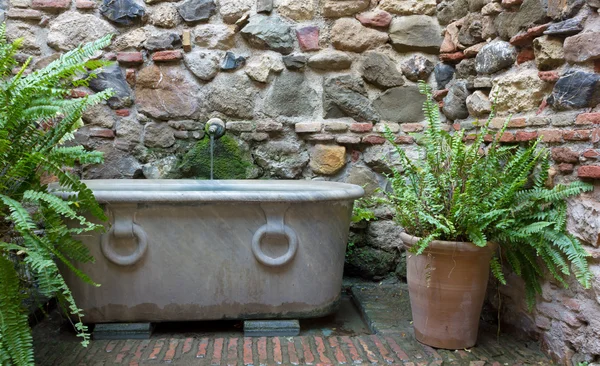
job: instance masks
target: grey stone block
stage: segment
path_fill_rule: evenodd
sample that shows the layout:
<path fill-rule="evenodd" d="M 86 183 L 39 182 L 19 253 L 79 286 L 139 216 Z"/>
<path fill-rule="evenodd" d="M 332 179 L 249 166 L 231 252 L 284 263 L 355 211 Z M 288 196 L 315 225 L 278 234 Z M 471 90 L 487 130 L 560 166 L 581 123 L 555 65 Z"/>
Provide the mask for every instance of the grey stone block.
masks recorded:
<path fill-rule="evenodd" d="M 94 340 L 108 340 L 131 339 L 149 339 L 154 328 L 153 324 L 149 323 L 109 323 L 107 324 L 96 324 L 96 325 L 92 334 Z"/>
<path fill-rule="evenodd" d="M 244 336 L 254 336 L 258 337 L 263 336 L 295 336 L 299 335 L 300 329 L 299 320 L 253 320 L 244 322 Z"/>

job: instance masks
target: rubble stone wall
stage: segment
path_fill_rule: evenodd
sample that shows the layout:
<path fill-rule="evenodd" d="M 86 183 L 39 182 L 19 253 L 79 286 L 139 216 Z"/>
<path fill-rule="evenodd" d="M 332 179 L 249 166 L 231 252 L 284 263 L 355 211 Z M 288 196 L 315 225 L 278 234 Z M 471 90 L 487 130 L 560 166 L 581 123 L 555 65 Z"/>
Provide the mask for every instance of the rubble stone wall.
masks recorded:
<path fill-rule="evenodd" d="M 0 17 L 6 18 L 8 39 L 23 38 L 21 61 L 32 55 L 32 68 L 43 67 L 64 51 L 112 32 L 115 36 L 111 47 L 97 57 L 117 61 L 87 87 L 75 91 L 77 96 L 111 87 L 118 93 L 106 104 L 88 110 L 76 139 L 84 145 L 105 152 L 105 165 L 83 167 L 84 178 L 208 178 L 206 169 L 197 167 L 206 162 L 207 143 L 202 126 L 212 116 L 226 120 L 229 138 L 217 144 L 218 154 L 225 154 L 216 178 L 322 179 L 349 182 L 365 186 L 367 193 L 386 186 L 385 174 L 395 155 L 381 134 L 386 125 L 409 155 L 417 159 L 414 136 L 425 129 L 417 80 L 427 80 L 433 88 L 449 130 L 475 130 L 478 118 L 486 119 L 495 98 L 498 117 L 491 124 L 499 130 L 510 113 L 514 116 L 501 141 L 517 144 L 540 138 L 553 154 L 553 180 L 600 179 L 600 106 L 600 23 L 599 0 L 327 0 L 183 0 L 179 1 L 93 0 L 0 0 Z M 569 228 L 587 244 L 595 277 L 593 288 L 587 291 L 574 282 L 567 291 L 548 281 L 534 311 L 527 312 L 522 297 L 522 282 L 512 277 L 510 286 L 500 288 L 504 320 L 540 339 L 545 349 L 557 359 L 587 361 L 600 359 L 600 205 L 597 192 L 570 202 Z M 402 277 L 404 269 L 397 228 L 385 207 L 378 210 L 379 221 L 353 228 L 352 251 L 346 271 L 372 278 L 381 278 L 395 271 Z"/>

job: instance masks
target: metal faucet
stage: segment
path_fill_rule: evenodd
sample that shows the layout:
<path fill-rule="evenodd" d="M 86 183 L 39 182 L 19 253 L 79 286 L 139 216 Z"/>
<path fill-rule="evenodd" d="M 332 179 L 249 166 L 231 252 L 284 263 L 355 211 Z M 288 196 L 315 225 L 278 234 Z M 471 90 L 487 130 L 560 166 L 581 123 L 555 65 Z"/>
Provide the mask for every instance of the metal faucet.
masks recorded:
<path fill-rule="evenodd" d="M 205 132 L 215 140 L 220 138 L 224 135 L 226 130 L 225 125 L 225 124 L 221 119 L 217 118 L 212 118 L 206 123 L 205 128 Z"/>

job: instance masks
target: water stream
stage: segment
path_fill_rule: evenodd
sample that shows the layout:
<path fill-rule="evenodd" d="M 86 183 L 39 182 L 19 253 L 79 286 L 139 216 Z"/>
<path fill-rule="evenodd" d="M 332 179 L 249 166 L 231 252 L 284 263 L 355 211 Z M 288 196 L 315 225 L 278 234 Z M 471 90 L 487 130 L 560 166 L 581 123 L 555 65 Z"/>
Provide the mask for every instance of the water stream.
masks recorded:
<path fill-rule="evenodd" d="M 212 134 L 210 134 L 210 180 L 213 180 L 214 160 L 214 135 Z"/>

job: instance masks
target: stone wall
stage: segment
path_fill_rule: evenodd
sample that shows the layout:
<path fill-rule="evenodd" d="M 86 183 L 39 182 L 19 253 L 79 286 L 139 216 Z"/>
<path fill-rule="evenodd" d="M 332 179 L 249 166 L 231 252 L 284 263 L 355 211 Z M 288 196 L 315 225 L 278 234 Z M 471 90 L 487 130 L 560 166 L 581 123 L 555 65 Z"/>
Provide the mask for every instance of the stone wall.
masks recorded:
<path fill-rule="evenodd" d="M 327 179 L 364 185 L 368 193 L 386 186 L 385 175 L 395 155 L 380 133 L 387 125 L 410 156 L 417 158 L 414 135 L 425 129 L 416 80 L 426 79 L 434 89 L 449 129 L 475 129 L 477 117 L 485 118 L 495 97 L 498 115 L 491 125 L 498 130 L 510 113 L 514 116 L 501 140 L 507 143 L 524 143 L 540 137 L 553 154 L 553 180 L 600 179 L 600 127 L 600 51 L 599 0 L 421 0 L 183 0 L 179 1 L 91 0 L 0 0 L 0 17 L 6 18 L 8 39 L 24 37 L 21 60 L 33 55 L 32 69 L 44 66 L 64 51 L 108 33 L 116 34 L 112 46 L 97 57 L 117 61 L 89 86 L 74 92 L 81 95 L 111 87 L 118 92 L 110 101 L 87 112 L 77 138 L 84 145 L 105 152 L 106 164 L 81 168 L 84 178 L 207 178 L 204 122 L 215 116 L 227 121 L 228 137 L 217 144 L 217 178 Z M 566 291 L 548 281 L 536 307 L 530 314 L 525 309 L 521 282 L 511 277 L 511 286 L 500 288 L 504 320 L 540 339 L 548 352 L 561 361 L 600 359 L 600 202 L 596 193 L 571 201 L 569 228 L 587 244 L 596 278 L 593 289 L 586 291 L 575 283 Z M 352 228 L 352 253 L 346 270 L 371 278 L 381 278 L 395 271 L 402 277 L 404 270 L 397 229 L 385 208 L 379 208 L 377 222 Z"/>

